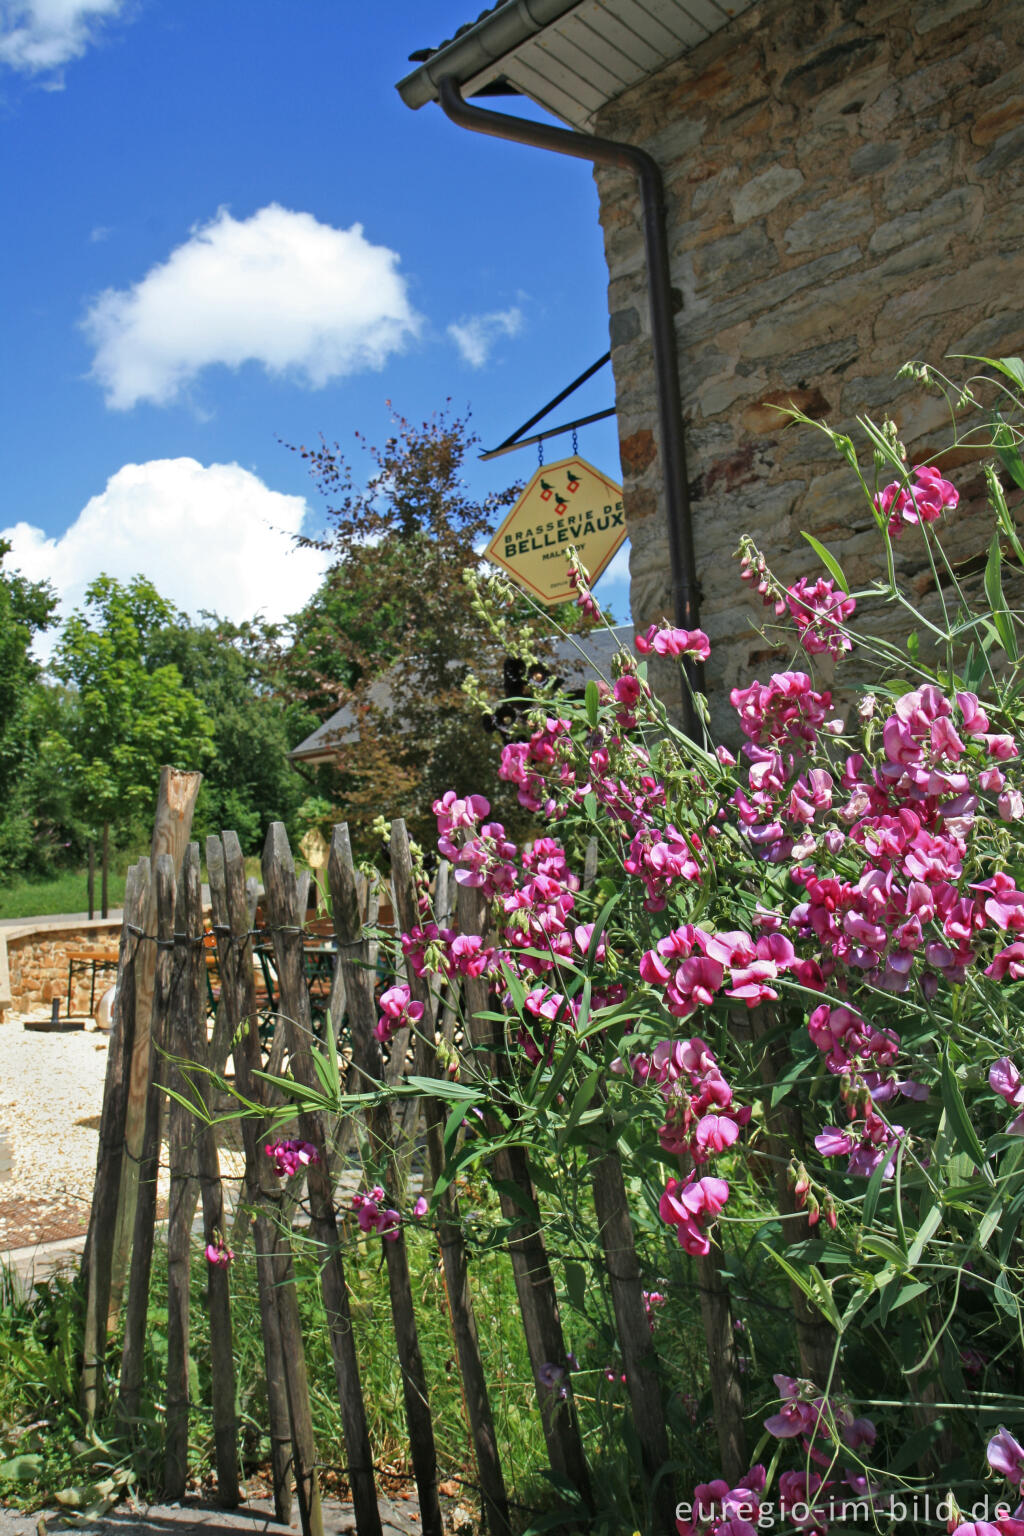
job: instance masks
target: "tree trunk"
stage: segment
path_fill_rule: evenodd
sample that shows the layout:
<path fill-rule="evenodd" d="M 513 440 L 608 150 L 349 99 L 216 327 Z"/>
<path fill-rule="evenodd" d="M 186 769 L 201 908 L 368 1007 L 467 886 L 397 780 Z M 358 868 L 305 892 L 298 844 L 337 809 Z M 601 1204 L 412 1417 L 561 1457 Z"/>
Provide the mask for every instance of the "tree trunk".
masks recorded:
<path fill-rule="evenodd" d="M 102 832 L 101 869 L 101 917 L 106 920 L 108 914 L 108 879 L 109 857 L 109 822 L 104 822 Z"/>
<path fill-rule="evenodd" d="M 88 916 L 90 921 L 94 920 L 95 910 L 95 849 L 94 840 L 90 838 L 88 844 L 87 881 L 87 894 Z"/>

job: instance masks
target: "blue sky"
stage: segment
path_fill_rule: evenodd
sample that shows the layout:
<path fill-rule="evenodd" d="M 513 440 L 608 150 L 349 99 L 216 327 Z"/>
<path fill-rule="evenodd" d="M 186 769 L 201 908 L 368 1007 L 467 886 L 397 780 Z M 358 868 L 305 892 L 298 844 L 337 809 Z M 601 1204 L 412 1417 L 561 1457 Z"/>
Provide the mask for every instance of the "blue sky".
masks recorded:
<path fill-rule="evenodd" d="M 379 440 L 388 431 L 389 407 L 420 420 L 446 401 L 470 410 L 484 445 L 498 442 L 607 348 L 606 274 L 593 180 L 586 164 L 471 134 L 452 126 L 433 105 L 413 114 L 394 91 L 412 49 L 438 42 L 474 13 L 472 3 L 353 5 L 330 0 L 219 0 L 8 0 L 0 9 L 0 131 L 4 141 L 2 280 L 7 299 L 0 452 L 1 524 L 26 575 L 50 577 L 70 604 L 100 569 L 124 577 L 140 569 L 182 607 L 281 614 L 295 608 L 316 582 L 315 557 L 287 554 L 287 532 L 316 526 L 322 512 L 298 459 L 280 445 L 324 435 L 356 453 L 355 431 Z M 471 469 L 479 492 L 533 472 L 535 449 Z M 581 433 L 580 452 L 618 479 L 614 421 Z M 611 373 L 606 369 L 572 401 L 580 415 L 611 403 Z M 621 619 L 628 614 L 623 550 L 601 591 Z M 570 450 L 565 438 L 546 447 L 549 460 Z"/>

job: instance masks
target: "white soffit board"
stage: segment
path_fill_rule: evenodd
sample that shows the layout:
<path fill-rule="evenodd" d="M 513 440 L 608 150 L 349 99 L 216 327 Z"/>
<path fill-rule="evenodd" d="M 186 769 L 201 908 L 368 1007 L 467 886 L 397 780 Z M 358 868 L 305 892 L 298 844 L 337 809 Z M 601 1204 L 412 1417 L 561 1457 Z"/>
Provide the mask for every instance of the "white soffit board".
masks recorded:
<path fill-rule="evenodd" d="M 754 5 L 756 0 L 600 0 L 583 0 L 569 12 L 464 84 L 467 99 L 484 86 L 502 77 L 523 94 L 577 128 L 587 127 L 599 108 L 688 52 Z"/>

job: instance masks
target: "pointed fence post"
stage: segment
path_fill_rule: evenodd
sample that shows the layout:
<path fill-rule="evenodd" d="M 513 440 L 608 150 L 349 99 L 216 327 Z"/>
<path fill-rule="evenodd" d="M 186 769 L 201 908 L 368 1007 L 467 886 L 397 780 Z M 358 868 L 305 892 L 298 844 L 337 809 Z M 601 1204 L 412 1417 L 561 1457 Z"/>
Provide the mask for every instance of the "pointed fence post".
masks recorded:
<path fill-rule="evenodd" d="M 118 1413 L 128 1424 L 137 1421 L 142 1380 L 156 1211 L 163 1114 L 163 1050 L 170 1002 L 175 899 L 174 865 L 169 855 L 163 854 L 155 859 L 155 933 L 143 939 L 156 955 L 148 1036 L 149 1055 L 145 1123 L 137 1174 L 137 1194 L 134 1216 L 129 1284 L 118 1395 Z"/>
<path fill-rule="evenodd" d="M 508 1504 L 486 1378 L 481 1358 L 456 1190 L 449 1184 L 438 1197 L 438 1231 L 450 1314 L 458 1355 L 468 1420 L 474 1446 L 487 1525 L 493 1536 L 511 1532 Z M 393 821 L 390 848 L 396 920 L 400 931 L 408 932 L 419 920 L 417 897 L 409 838 L 404 820 Z M 428 981 L 417 976 L 410 966 L 408 984 L 413 998 L 423 1004 L 424 1012 L 417 1041 L 415 1063 L 418 1075 L 437 1076 L 435 999 Z M 337 846 L 337 881 L 340 895 L 334 898 L 334 912 L 349 916 L 345 943 L 356 942 L 359 932 L 353 933 L 350 879 L 354 885 L 347 828 L 336 828 L 332 846 L 332 874 Z M 427 1095 L 423 1101 L 429 1171 L 435 1188 L 444 1170 L 443 1134 L 446 1117 L 444 1100 Z"/>
<path fill-rule="evenodd" d="M 714 1249 L 710 1253 L 694 1259 L 705 1340 L 722 1475 L 734 1487 L 749 1469 L 744 1418 L 744 1401 L 737 1354 L 730 1290 L 719 1269 L 719 1260 Z"/>
<path fill-rule="evenodd" d="M 153 942 L 143 944 L 135 966 L 135 1027 L 124 1123 L 125 1157 L 122 1163 L 117 1225 L 110 1279 L 110 1318 L 112 1323 L 119 1312 L 131 1246 L 138 1186 L 138 1172 L 145 1126 L 150 1062 L 149 1036 L 156 968 L 156 946 Z M 157 929 L 155 863 L 160 854 L 170 855 L 176 877 L 189 837 L 193 813 L 203 775 L 164 767 L 159 782 L 150 863 L 153 874 L 143 924 L 145 934 L 153 936 Z"/>
<path fill-rule="evenodd" d="M 503 1216 L 510 1228 L 508 1245 L 526 1341 L 535 1381 L 546 1447 L 553 1471 L 568 1479 L 586 1503 L 590 1501 L 590 1481 L 570 1379 L 565 1377 L 567 1396 L 563 1399 L 544 1384 L 544 1366 L 565 1366 L 567 1355 L 554 1282 L 542 1235 L 527 1151 L 521 1146 L 505 1146 L 494 1155 L 494 1172 Z M 499 1080 L 508 1073 L 503 1041 L 496 1021 L 485 1016 L 491 1011 L 490 987 L 486 977 L 464 979 L 464 1007 L 476 1070 L 486 1078 Z M 485 929 L 486 904 L 477 889 L 459 886 L 457 905 L 459 931 L 464 934 L 483 934 Z"/>
<path fill-rule="evenodd" d="M 97 1163 L 88 1233 L 82 1263 L 85 1298 L 81 1392 L 82 1411 L 87 1421 L 94 1420 L 101 1404 L 108 1326 L 111 1266 L 115 1240 L 119 1193 L 124 1152 L 124 1119 L 134 1035 L 134 969 L 148 896 L 149 864 L 147 859 L 128 870 L 116 987 L 99 1132 Z"/>
<path fill-rule="evenodd" d="M 240 1503 L 237 1417 L 235 1409 L 236 1385 L 231 1317 L 229 1266 L 208 1263 L 207 1305 L 209 1325 L 213 1419 L 218 1496 L 221 1507 L 234 1508 Z M 215 1034 L 213 1042 L 208 1042 L 204 1001 L 205 975 L 199 846 L 190 842 L 183 861 L 185 968 L 182 995 L 184 1030 L 191 1058 L 202 1069 L 221 1071 L 231 1034 L 224 1028 Z M 199 1123 L 197 1135 L 197 1164 L 204 1216 L 204 1249 L 223 1237 L 224 1206 L 215 1128 L 209 1122 L 214 1098 L 211 1077 L 201 1070 L 197 1082 L 206 1119 Z M 227 1012 L 222 999 L 221 1014 Z"/>
<path fill-rule="evenodd" d="M 381 1528 L 370 1447 L 344 1267 L 332 1197 L 329 1164 L 329 1140 L 320 1114 L 303 1110 L 298 1117 L 301 1135 L 315 1147 L 319 1160 L 307 1167 L 312 1237 L 321 1250 L 321 1283 L 345 1435 L 348 1473 L 360 1536 L 379 1536 Z M 279 1027 L 284 1025 L 294 1080 L 319 1091 L 320 1083 L 311 1057 L 312 1023 L 302 955 L 302 929 L 305 913 L 299 911 L 295 869 L 284 825 L 276 821 L 267 832 L 262 863 L 266 908 L 274 945 L 281 997 Z M 423 1528 L 426 1532 L 431 1507 L 422 1508 L 426 1488 L 420 1492 Z M 433 1503 L 437 1504 L 435 1468 Z M 425 1421 L 430 1431 L 429 1406 Z M 403 1381 L 408 1380 L 403 1360 Z"/>
<path fill-rule="evenodd" d="M 800 1208 L 788 1180 L 788 1163 L 791 1156 L 802 1157 L 804 1148 L 803 1128 L 799 1110 L 783 1103 L 770 1105 L 770 1093 L 765 1116 L 777 1201 L 787 1242 L 798 1242 L 813 1235 L 805 1211 Z M 801 1372 L 825 1393 L 833 1393 L 839 1390 L 838 1364 L 834 1367 L 836 1336 L 832 1327 L 796 1284 L 790 1281 L 790 1296 L 796 1323 L 796 1333 Z M 770 1091 L 789 1063 L 789 1054 L 784 1042 L 771 1035 L 777 1019 L 762 1005 L 750 1010 L 748 1017 L 751 1038 L 761 1049 L 759 1066 L 763 1083 Z"/>
<path fill-rule="evenodd" d="M 286 1230 L 276 1217 L 282 1193 L 263 1151 L 265 1123 L 249 1115 L 241 1121 L 246 1163 L 246 1185 L 255 1204 L 254 1236 L 267 1391 L 275 1517 L 280 1524 L 290 1524 L 292 1500 L 290 1486 L 294 1443 L 294 1468 L 304 1535 L 323 1533 L 314 1466 L 313 1436 L 304 1358 L 284 1354 L 282 1314 L 288 1314 L 288 1337 L 301 1336 L 294 1283 L 290 1279 L 290 1246 Z M 241 847 L 234 832 L 225 832 L 222 838 L 208 837 L 206 848 L 213 926 L 217 941 L 223 1007 L 232 1039 L 236 1082 L 242 1095 L 252 1103 L 267 1104 L 270 1087 L 255 1075 L 263 1068 L 256 1009 L 251 928 L 255 911 L 254 892 L 247 891 Z M 279 1285 L 276 1270 L 289 1279 Z"/>
<path fill-rule="evenodd" d="M 198 1197 L 196 1146 L 196 1120 L 185 1105 L 173 1098 L 168 1108 L 168 1137 L 170 1173 L 167 1246 L 168 1304 L 166 1403 L 164 1466 L 164 1495 L 172 1502 L 183 1498 L 188 1478 L 190 1293 L 191 1226 Z M 190 1042 L 181 994 L 186 984 L 187 958 L 185 903 L 185 878 L 178 884 L 175 917 L 175 948 L 173 956 L 172 1000 L 167 1043 L 172 1060 L 168 1065 L 168 1086 L 180 1093 L 194 1097 L 177 1063 L 190 1057 Z"/>
<path fill-rule="evenodd" d="M 591 1167 L 594 1200 L 633 1419 L 658 1530 L 671 1531 L 675 1520 L 675 1498 L 668 1469 L 669 1447 L 652 1335 L 643 1296 L 640 1272 L 621 1161 L 616 1149 L 597 1153 Z"/>
<path fill-rule="evenodd" d="M 380 1084 L 384 1078 L 381 1048 L 373 1033 L 376 1020 L 374 996 L 375 974 L 362 933 L 355 877 L 346 825 L 334 829 L 328 867 L 335 930 L 348 1001 L 353 1061 L 363 1080 L 358 1085 L 363 1092 Z M 437 1461 L 426 1381 L 420 1352 L 404 1233 L 400 1227 L 396 1240 L 382 1242 L 387 1269 L 396 1347 L 401 1367 L 407 1426 L 424 1530 L 440 1534 L 443 1529 L 437 1489 Z M 389 1104 L 381 1102 L 366 1114 L 375 1156 L 394 1165 L 396 1128 Z"/>

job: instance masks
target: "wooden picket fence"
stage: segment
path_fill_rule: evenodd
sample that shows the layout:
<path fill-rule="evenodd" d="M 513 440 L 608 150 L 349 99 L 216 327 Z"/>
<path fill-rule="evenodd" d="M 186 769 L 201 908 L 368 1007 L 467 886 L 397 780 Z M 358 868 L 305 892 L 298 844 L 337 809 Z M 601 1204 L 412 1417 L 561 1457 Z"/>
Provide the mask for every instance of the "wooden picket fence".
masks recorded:
<path fill-rule="evenodd" d="M 318 1089 L 309 993 L 302 961 L 309 876 L 298 878 L 283 824 L 271 826 L 262 856 L 263 904 L 279 984 L 278 1013 L 269 1064 L 260 1039 L 254 963 L 255 881 L 247 889 L 241 847 L 233 832 L 209 838 L 205 849 L 220 988 L 216 1022 L 208 1031 L 199 845 L 188 838 L 200 776 L 163 770 L 151 857 L 129 871 L 92 1214 L 83 1267 L 86 1302 L 81 1406 L 90 1419 L 102 1411 L 109 1340 L 123 1310 L 123 1343 L 116 1406 L 128 1422 L 138 1413 L 156 1216 L 157 1172 L 165 1132 L 170 1167 L 165 1493 L 178 1499 L 186 1485 L 189 1418 L 189 1263 L 196 1206 L 202 1201 L 204 1245 L 224 1231 L 225 1207 L 215 1134 L 166 1090 L 206 1095 L 231 1054 L 237 1088 L 261 1113 L 241 1120 L 245 1159 L 243 1203 L 231 1241 L 251 1231 L 256 1260 L 276 1517 L 289 1520 L 293 1485 L 304 1536 L 323 1534 L 304 1345 L 293 1268 L 293 1229 L 299 1191 L 279 1181 L 263 1151 L 269 1115 L 281 1102 L 263 1074 L 287 1065 L 296 1082 Z M 406 977 L 425 1014 L 414 1039 L 395 1037 L 387 1071 L 374 1033 L 377 893 L 354 868 L 347 827 L 335 827 L 328 868 L 337 962 L 331 1016 L 348 1024 L 325 1035 L 343 1086 L 362 1093 L 408 1070 L 420 1079 L 441 1075 L 436 1042 L 455 1039 L 455 1018 L 462 1018 L 461 1048 L 478 1071 L 498 1082 L 512 1069 L 486 978 L 466 979 L 460 987 Z M 401 1208 L 413 1144 L 425 1142 L 425 1179 L 438 1187 L 435 1227 L 484 1516 L 491 1533 L 510 1534 L 509 1500 L 479 1336 L 456 1184 L 443 1182 L 446 1106 L 441 1096 L 373 1103 L 365 1129 L 376 1162 L 389 1168 L 388 1201 Z M 591 1480 L 568 1372 L 563 1396 L 546 1386 L 544 1367 L 567 1360 L 554 1276 L 541 1227 L 528 1148 L 522 1143 L 501 1146 L 492 1159 L 524 1335 L 537 1388 L 538 1420 L 551 1468 L 589 1499 Z M 381 1524 L 335 1192 L 354 1125 L 317 1112 L 296 1113 L 300 1134 L 320 1155 L 304 1174 L 314 1241 L 345 1441 L 345 1464 L 359 1536 L 379 1536 Z M 593 1197 L 632 1415 L 647 1476 L 654 1528 L 672 1531 L 675 1505 L 662 1393 L 619 1155 L 604 1149 L 591 1159 Z M 442 1536 L 437 1457 L 405 1240 L 401 1228 L 395 1240 L 382 1242 L 411 1459 L 425 1536 Z M 746 1470 L 742 1399 L 727 1286 L 710 1256 L 697 1272 L 724 1476 L 736 1479 Z M 239 1502 L 239 1457 L 229 1266 L 210 1265 L 208 1296 L 215 1457 L 219 1500 L 226 1507 Z M 487 907 L 476 891 L 456 884 L 443 864 L 434 882 L 433 911 L 438 923 L 486 935 Z M 392 827 L 390 896 L 399 930 L 421 921 L 406 825 Z"/>

